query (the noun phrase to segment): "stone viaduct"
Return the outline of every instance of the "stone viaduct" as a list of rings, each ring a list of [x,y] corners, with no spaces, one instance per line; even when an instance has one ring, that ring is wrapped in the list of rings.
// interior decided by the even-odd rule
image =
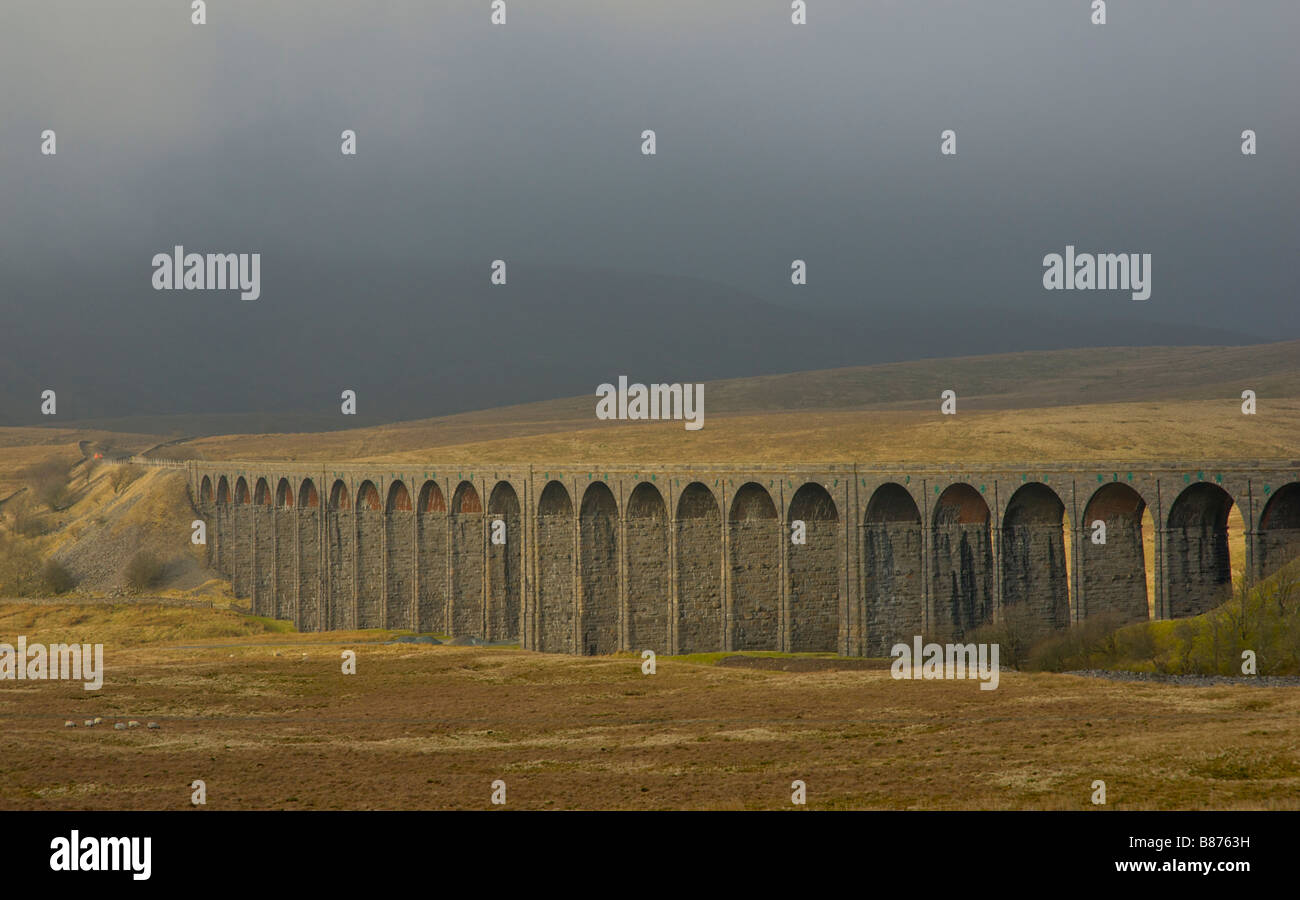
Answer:
[[[1235,503],[1245,524],[1246,571],[1260,578],[1300,552],[1300,460],[1205,463],[1081,464],[889,468],[851,464],[782,467],[453,465],[347,466],[236,462],[185,462],[194,506],[208,525],[209,558],[259,614],[292,620],[300,630],[391,628],[515,642],[539,651],[585,654],[648,649],[663,653],[745,650],[830,651],[848,655],[887,655],[891,644],[917,636],[958,637],[1017,608],[1044,627],[1063,627],[1101,613],[1127,620],[1183,617],[1207,611],[1230,595],[1228,516]],[[1143,529],[1144,511],[1154,523],[1154,595],[1149,604]],[[1105,543],[1094,542],[1097,521],[1105,524]]]

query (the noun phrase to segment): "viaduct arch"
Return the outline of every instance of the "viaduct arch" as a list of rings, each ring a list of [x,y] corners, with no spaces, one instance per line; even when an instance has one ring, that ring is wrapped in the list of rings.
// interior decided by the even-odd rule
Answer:
[[[1277,462],[1132,464],[1099,471],[1094,464],[1010,465],[962,470],[838,465],[751,469],[719,466],[577,467],[504,466],[480,473],[446,466],[397,473],[363,466],[317,467],[245,462],[185,462],[196,507],[208,523],[210,559],[257,614],[291,620],[302,630],[369,628],[405,629],[510,642],[546,652],[594,654],[647,649],[661,653],[778,650],[882,656],[897,642],[960,637],[1013,614],[1051,631],[1100,614],[1124,621],[1197,615],[1224,601],[1232,589],[1235,568],[1262,578],[1300,554],[1300,461]]]

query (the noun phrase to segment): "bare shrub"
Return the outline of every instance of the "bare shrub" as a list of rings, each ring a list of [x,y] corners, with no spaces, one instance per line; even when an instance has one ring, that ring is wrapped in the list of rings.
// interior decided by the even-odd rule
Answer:
[[[1115,616],[1099,614],[1087,618],[1073,627],[1044,637],[1033,645],[1028,655],[1026,667],[1033,670],[1052,671],[1068,671],[1104,667],[1114,660],[1115,634],[1121,624]]]
[[[45,523],[42,518],[30,505],[25,503],[17,506],[12,513],[11,528],[14,534],[27,538],[36,537],[46,533]]]
[[[982,626],[971,633],[970,639],[978,643],[999,644],[999,663],[1020,670],[1029,662],[1031,648],[1051,634],[1051,628],[1041,621],[1027,605],[1019,604],[1004,607],[999,622]]]
[[[57,459],[49,459],[33,465],[26,470],[24,479],[27,483],[34,501],[39,505],[55,510],[66,507],[72,496],[68,486],[68,466]]]
[[[114,466],[109,475],[109,483],[115,494],[120,494],[142,474],[137,467],[127,464]]]
[[[45,593],[62,594],[72,589],[75,585],[75,580],[69,570],[59,562],[51,558],[46,561],[41,572],[41,582]]]
[[[0,536],[0,595],[16,597],[27,597],[41,593],[41,560],[38,552],[28,542],[11,537]]]
[[[157,585],[161,580],[165,566],[157,556],[146,550],[139,550],[128,562],[123,573],[123,580],[126,587],[135,592],[145,591]]]

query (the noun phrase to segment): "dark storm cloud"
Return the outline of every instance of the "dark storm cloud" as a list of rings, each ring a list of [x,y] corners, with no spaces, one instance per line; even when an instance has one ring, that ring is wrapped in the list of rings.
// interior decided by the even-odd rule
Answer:
[[[592,389],[621,358],[607,346],[582,360],[556,361],[547,344],[583,355],[552,329],[586,329],[598,343],[635,342],[647,360],[692,323],[721,332],[776,313],[688,302],[715,291],[683,280],[681,321],[668,321],[652,306],[660,275],[707,281],[763,301],[838,318],[816,320],[839,335],[822,353],[815,330],[794,350],[767,345],[767,331],[746,332],[738,347],[712,338],[671,380],[917,356],[1103,342],[1296,337],[1300,327],[1290,276],[1300,227],[1300,134],[1293,94],[1300,72],[1293,46],[1300,10],[1293,2],[1110,4],[1108,25],[1089,25],[1087,2],[854,3],[811,0],[807,27],[790,26],[788,2],[509,2],[509,25],[490,27],[487,3],[212,2],[205,27],[190,25],[188,3],[14,1],[0,8],[0,260],[9,361],[0,373],[12,391],[60,381],[96,398],[81,413],[292,408],[358,379],[411,398],[386,410],[400,417]],[[262,252],[263,298],[247,305],[229,295],[151,292],[149,259],[179,242],[191,250]],[[1134,304],[1126,293],[1044,292],[1041,257],[1070,243],[1083,250],[1152,253],[1153,299]],[[477,285],[498,256],[511,263],[511,310],[534,306],[530,349]],[[789,285],[790,259],[809,261],[808,288]],[[457,396],[431,400],[420,379],[457,385]],[[58,131],[57,158],[36,152],[42,128]],[[939,132],[956,129],[959,155],[939,157]],[[359,156],[338,154],[342,129],[358,131]],[[1259,156],[1238,152],[1243,128],[1259,132]],[[642,129],[657,130],[659,155],[639,155]],[[508,350],[510,374],[475,366]],[[549,282],[530,294],[528,273],[545,271]]]

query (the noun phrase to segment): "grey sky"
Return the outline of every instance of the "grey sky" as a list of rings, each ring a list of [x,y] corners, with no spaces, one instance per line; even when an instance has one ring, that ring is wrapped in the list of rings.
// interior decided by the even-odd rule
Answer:
[[[152,295],[149,258],[179,242],[196,251],[261,251],[264,305],[364,317],[368,284],[396,271],[421,300],[432,316],[468,302],[437,290],[440,267],[481,269],[498,256],[512,264],[510,291],[526,292],[528,266],[684,277],[716,282],[780,305],[880,316],[999,309],[1013,332],[1020,314],[1195,325],[1267,340],[1300,335],[1293,271],[1300,226],[1299,6],[1293,2],[1111,2],[1107,26],[1091,26],[1087,2],[809,2],[809,26],[792,27],[786,0],[628,3],[508,0],[509,25],[488,25],[489,2],[210,2],[206,27],[189,24],[188,2],[9,0],[0,7],[0,262],[5,278],[0,317],[27,344],[113,313],[110,331],[129,343],[168,326],[168,309],[252,330],[267,313],[220,294]],[[1088,250],[1152,253],[1153,299],[1133,304],[1126,293],[1044,292],[1040,258],[1071,243]],[[608,302],[633,319],[638,301],[620,280]],[[306,294],[305,267],[349,289]],[[792,258],[809,261],[809,286],[789,285]],[[37,153],[42,128],[58,131],[58,157]],[[339,132],[357,130],[359,156],[340,156]],[[956,129],[958,156],[939,156],[939,132]],[[641,129],[657,130],[658,156],[639,155]],[[1259,132],[1259,155],[1240,154],[1242,129]]]

